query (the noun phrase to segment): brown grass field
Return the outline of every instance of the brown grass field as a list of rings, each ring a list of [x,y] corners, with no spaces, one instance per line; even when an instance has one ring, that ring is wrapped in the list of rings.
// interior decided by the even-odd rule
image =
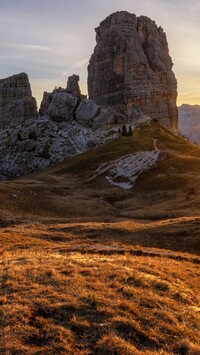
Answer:
[[[200,224],[200,149],[155,123],[134,130],[134,135],[61,163],[44,171],[25,177],[0,183],[0,245],[1,261],[0,276],[1,280],[0,301],[0,354],[11,355],[24,354],[89,354],[121,355],[138,354],[189,354],[200,355],[200,246],[199,240]],[[138,150],[153,149],[153,139],[158,139],[157,145],[166,157],[147,173],[142,175],[132,190],[127,191],[107,185],[103,175],[91,181],[89,179],[98,166],[103,163]]]

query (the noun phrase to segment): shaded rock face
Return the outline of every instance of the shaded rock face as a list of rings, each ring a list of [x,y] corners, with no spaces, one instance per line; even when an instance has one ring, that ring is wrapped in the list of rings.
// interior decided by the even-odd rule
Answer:
[[[176,102],[177,94],[177,82],[174,74],[172,70],[172,61],[168,51],[168,47],[166,36],[161,27],[157,27],[154,21],[146,17],[137,17],[133,14],[124,11],[114,13],[105,19],[96,30],[96,39],[97,43],[89,63],[88,70],[88,89],[89,97],[99,105],[107,107],[115,107],[120,113],[124,114],[131,120],[137,120],[140,116],[145,114],[157,120],[161,123],[173,129],[177,129],[178,117]]]
[[[78,84],[79,76],[74,74],[68,78],[67,87],[66,89],[62,88],[58,88],[54,89],[51,93],[45,92],[44,93],[39,112],[41,116],[46,116],[54,121],[59,122],[63,122],[67,121],[72,123],[73,120],[86,127],[91,127],[93,123],[94,118],[100,114],[101,108],[95,103],[91,100],[87,99],[85,95],[82,95]]]
[[[43,98],[40,106],[39,113],[41,116],[46,115],[49,107],[53,99],[53,96],[54,92],[50,93],[48,92],[44,92],[43,94]]]
[[[78,107],[76,111],[76,118],[77,122],[83,125],[90,126],[95,117],[99,115],[101,110],[100,107],[91,100],[85,99],[86,100],[82,100]]]
[[[63,121],[72,121],[74,117],[77,104],[78,100],[77,98],[68,93],[63,90],[63,92],[61,91],[54,94],[51,102],[49,107],[47,111],[47,113],[51,119],[62,122]]]
[[[37,116],[37,107],[35,98],[33,98],[29,81],[27,74],[23,73],[11,76],[5,79],[0,79],[0,130],[11,126],[15,124],[21,123],[28,119],[30,119]]]
[[[79,98],[81,97],[81,93],[79,85],[79,76],[74,74],[72,76],[68,77],[67,88],[67,92],[74,96],[75,97]]]

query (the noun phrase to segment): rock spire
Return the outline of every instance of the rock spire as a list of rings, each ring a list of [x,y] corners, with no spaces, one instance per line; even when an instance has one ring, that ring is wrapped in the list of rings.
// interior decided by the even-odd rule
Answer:
[[[173,64],[169,53],[167,40],[162,28],[157,26],[154,21],[145,16],[138,17],[125,11],[121,11],[110,15],[96,28],[96,46],[89,62],[88,71],[88,89],[89,97],[99,105],[107,107],[115,107],[120,113],[124,114],[131,120],[136,120],[143,115],[147,115],[172,129],[177,129],[178,117],[176,102],[177,94],[177,82],[172,69]]]
[[[35,98],[33,98],[29,81],[28,77],[26,73],[19,73],[21,74],[14,75],[10,77],[0,80],[0,129],[6,128],[11,126],[15,124],[21,123],[26,120],[37,116],[37,107]]]
[[[74,97],[79,98],[81,97],[81,93],[79,85],[79,76],[74,74],[73,75],[68,77],[67,86],[67,92],[74,96]]]

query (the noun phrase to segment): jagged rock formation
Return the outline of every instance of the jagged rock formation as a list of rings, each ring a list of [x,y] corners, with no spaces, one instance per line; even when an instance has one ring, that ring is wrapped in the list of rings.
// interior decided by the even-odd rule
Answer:
[[[18,123],[20,123],[37,116],[37,109],[36,100],[32,96],[31,88],[27,74],[21,72],[20,74],[9,77],[5,79],[0,79],[0,129],[6,128]]]
[[[67,89],[59,88],[54,89],[52,93],[45,92],[38,116],[7,128],[0,131],[0,180],[10,177],[23,175],[29,173],[45,168],[50,165],[63,160],[68,157],[74,156],[119,137],[119,129],[124,121],[124,116],[118,114],[112,110],[102,109],[91,100],[83,98],[80,91],[80,97],[74,96]],[[78,78],[74,74],[73,78]]]
[[[72,76],[68,77],[67,88],[67,92],[74,96],[74,97],[79,98],[81,97],[81,93],[79,85],[79,76],[74,74]]]
[[[67,121],[72,123],[73,120],[82,126],[87,128],[100,129],[106,129],[110,127],[115,124],[120,124],[125,122],[125,116],[121,115],[114,110],[103,109],[93,101],[89,99],[82,95],[78,84],[79,76],[74,74],[68,78],[68,83],[66,89],[62,88],[58,88],[54,89],[51,93],[44,92],[43,98],[39,112],[41,116],[46,116],[55,121],[60,122],[65,122]]]
[[[85,152],[90,149],[108,142],[118,137],[118,127],[112,127],[112,135],[110,130],[101,126],[101,130],[96,130],[79,124],[74,120],[71,122],[67,121],[61,122],[56,122],[50,119],[46,116],[39,117],[29,120],[20,125],[17,125],[0,131],[0,180],[30,173],[40,170],[65,159]]]
[[[61,88],[59,92],[55,92],[52,98],[52,100],[49,107],[47,111],[47,113],[51,119],[62,122],[63,121],[72,121],[74,117],[75,113],[75,110],[77,106],[78,100],[77,98],[68,93],[63,89],[62,91]]]
[[[92,125],[92,121],[95,117],[99,115],[101,111],[100,107],[91,100],[85,99],[86,100],[82,100],[78,107],[76,111],[76,118],[78,123],[88,126],[88,125],[91,126]]]
[[[176,104],[177,92],[177,84],[176,79],[172,70],[172,61],[168,51],[168,46],[165,33],[161,27],[157,27],[154,21],[146,17],[136,17],[136,15],[121,11],[110,15],[104,20],[96,30],[96,38],[97,44],[91,57],[88,68],[88,86],[89,98],[98,104],[107,107],[114,107],[120,112],[126,115],[131,120],[137,120],[140,116],[144,114],[156,119],[161,123],[173,129],[177,129],[178,117]]]
[[[49,107],[52,101],[53,97],[53,95],[56,90],[54,88],[54,91],[52,93],[46,92],[43,93],[43,96],[41,104],[39,110],[39,114],[42,116],[46,115]]]
[[[88,98],[86,96],[81,94],[81,91],[79,85],[79,76],[74,74],[68,77],[67,85],[67,89],[61,88],[56,88],[50,93],[44,91],[43,97],[39,111],[40,115],[49,115],[52,117],[56,117],[57,114],[58,120],[73,119],[75,110],[80,100]],[[58,111],[58,106],[60,112],[64,110],[61,114]]]

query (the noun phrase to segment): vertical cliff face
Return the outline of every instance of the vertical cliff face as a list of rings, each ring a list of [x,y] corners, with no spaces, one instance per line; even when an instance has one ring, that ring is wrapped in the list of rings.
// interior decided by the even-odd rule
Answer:
[[[9,77],[5,79],[0,79],[0,128],[6,128],[11,126],[15,124],[21,123],[26,120],[35,117],[37,114],[37,109],[36,100],[32,96],[31,88],[27,74],[21,72],[20,74]]]
[[[177,129],[178,117],[176,102],[177,94],[177,82],[172,69],[173,64],[169,54],[166,36],[161,27],[157,27],[154,21],[146,17],[137,17],[133,14],[124,11],[114,13],[105,19],[96,30],[96,39],[97,43],[89,63],[88,70],[88,90],[90,99],[94,100],[99,105],[115,107],[121,113],[125,114],[131,119],[137,120],[140,116],[144,114],[156,119],[161,123],[173,129]]]

